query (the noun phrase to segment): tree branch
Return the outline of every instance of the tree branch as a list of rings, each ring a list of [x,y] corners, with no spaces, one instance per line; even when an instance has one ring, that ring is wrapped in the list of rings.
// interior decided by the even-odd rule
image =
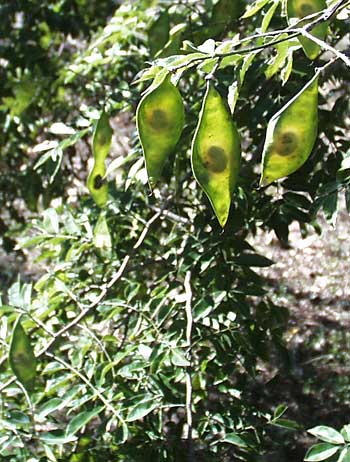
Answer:
[[[203,62],[208,59],[222,58],[241,54],[248,54],[254,52],[258,52],[301,35],[307,35],[311,39],[309,31],[319,24],[328,20],[340,10],[344,8],[350,4],[349,0],[339,0],[335,5],[318,13],[315,13],[300,20],[295,24],[283,30],[274,31],[260,34],[255,34],[251,36],[234,43],[235,50],[224,53],[213,54],[208,53],[206,56],[197,57],[190,61],[168,69],[172,72],[175,72],[190,64]],[[288,37],[278,38],[267,43],[241,49],[237,49],[238,46],[245,42],[270,36],[279,36],[284,34],[288,34]],[[324,42],[318,44],[332,52],[341,53],[338,57],[344,61],[348,66],[348,58],[343,54]],[[294,27],[305,23],[306,20],[314,17],[317,16],[314,20],[309,23],[304,27]],[[315,43],[317,39],[312,36]]]
[[[350,59],[344,54],[327,43],[311,34],[305,29],[301,29],[301,34],[318,45],[323,49],[328,51],[332,53],[340,59],[349,67],[350,67]]]

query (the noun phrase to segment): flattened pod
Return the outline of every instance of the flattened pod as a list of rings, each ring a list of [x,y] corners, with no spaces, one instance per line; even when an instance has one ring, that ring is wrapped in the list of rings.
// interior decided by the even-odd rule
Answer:
[[[138,133],[143,150],[149,182],[151,186],[157,182],[160,177],[162,171],[166,160],[168,156],[175,147],[182,133],[184,122],[184,108],[182,99],[179,91],[171,82],[170,75],[167,75],[159,84],[144,95],[139,104],[136,116]]]
[[[87,180],[87,186],[94,200],[98,206],[103,207],[106,205],[108,197],[108,185],[104,182],[103,178],[106,172],[105,161],[110,149],[113,131],[109,123],[109,119],[106,113],[102,112],[95,129],[93,139],[93,151],[94,161],[92,169]]]
[[[33,390],[36,373],[36,360],[29,338],[25,332],[20,321],[20,316],[16,322],[13,330],[9,353],[9,360],[11,368],[17,378],[28,391]]]
[[[295,97],[291,100],[278,112],[273,116],[268,125],[262,157],[263,170],[260,185],[265,186],[280,178],[282,178],[294,172],[303,165],[308,158],[312,150],[317,137],[318,127],[318,73],[302,89]]]
[[[223,227],[226,223],[229,213],[232,193],[237,180],[240,163],[241,150],[239,133],[229,111],[226,106],[221,96],[213,86],[209,82],[203,103],[197,128],[193,140],[191,157],[193,173],[197,181],[208,197],[220,224]]]
[[[289,22],[292,23],[295,19],[299,20],[305,17],[323,10],[327,7],[326,0],[287,0],[287,13]],[[306,55],[312,60],[316,59],[320,52],[320,46],[306,37],[300,36],[299,40],[303,48]],[[311,32],[312,35],[322,40],[326,37],[328,27],[327,22],[322,22],[322,23],[314,27]]]

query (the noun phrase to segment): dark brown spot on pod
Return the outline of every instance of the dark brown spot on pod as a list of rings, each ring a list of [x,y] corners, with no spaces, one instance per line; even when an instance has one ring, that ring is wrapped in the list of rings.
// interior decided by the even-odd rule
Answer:
[[[279,133],[274,144],[274,148],[279,155],[284,156],[288,156],[292,154],[296,149],[298,145],[298,137],[295,133],[291,132],[289,132]]]
[[[206,158],[204,162],[205,167],[210,171],[214,173],[221,173],[226,169],[227,165],[227,157],[224,150],[220,147],[216,146],[211,146],[208,150],[206,154]]]
[[[94,189],[99,189],[103,186],[104,182],[104,181],[101,175],[97,175],[94,179]]]
[[[158,130],[162,130],[168,127],[169,123],[166,112],[160,109],[154,109],[150,115],[150,124],[153,129]]]
[[[96,143],[101,146],[105,146],[109,141],[109,137],[107,133],[102,133],[101,131],[96,137]]]

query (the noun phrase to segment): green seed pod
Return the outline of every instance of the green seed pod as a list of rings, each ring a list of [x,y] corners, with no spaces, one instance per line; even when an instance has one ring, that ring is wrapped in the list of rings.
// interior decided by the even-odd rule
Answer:
[[[13,330],[9,353],[9,362],[13,372],[17,378],[28,391],[31,391],[34,387],[34,383],[36,375],[36,359],[29,338],[23,328],[19,317],[16,322]]]
[[[287,0],[287,13],[289,22],[292,23],[305,17],[323,10],[327,7],[326,0]],[[320,52],[320,46],[306,37],[300,36],[299,40],[308,58],[312,60],[316,59]],[[322,23],[314,27],[311,32],[312,35],[322,40],[326,37],[328,26],[327,22],[322,22]],[[300,26],[304,25],[303,21]]]
[[[170,75],[166,75],[157,86],[151,88],[142,98],[138,106],[136,116],[138,133],[143,150],[145,160],[149,183],[152,186],[159,180],[166,160],[171,151],[174,149],[182,133],[184,122],[184,108],[182,99],[179,91],[171,82]]]
[[[99,207],[103,207],[106,205],[108,197],[108,186],[103,179],[106,172],[105,161],[110,149],[113,131],[109,123],[109,119],[106,113],[103,111],[94,131],[93,142],[93,151],[94,161],[92,169],[87,180],[87,186],[94,200]]]
[[[193,140],[191,157],[193,173],[197,181],[208,197],[220,224],[223,227],[226,223],[229,213],[232,193],[237,180],[240,163],[241,150],[239,134],[224,101],[220,95],[209,81],[202,107],[199,120]]]
[[[317,137],[318,127],[318,73],[302,89],[295,97],[291,100],[278,112],[273,116],[268,125],[262,158],[263,169],[260,184],[265,186],[280,178],[282,178],[294,172],[302,166],[308,158],[312,150]]]

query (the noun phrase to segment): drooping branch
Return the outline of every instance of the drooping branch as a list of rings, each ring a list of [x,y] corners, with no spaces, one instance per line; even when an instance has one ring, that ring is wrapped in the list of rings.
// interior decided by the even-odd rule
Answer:
[[[300,20],[292,26],[280,30],[257,34],[235,41],[232,45],[234,49],[224,53],[207,53],[201,52],[205,56],[197,56],[186,62],[170,68],[170,72],[175,72],[191,64],[200,63],[208,59],[223,58],[236,55],[242,55],[261,51],[297,37],[301,35],[306,36],[325,49],[337,55],[346,65],[350,67],[349,60],[345,55],[328,44],[314,37],[310,32],[314,27],[324,22],[328,21],[338,12],[350,4],[350,0],[339,0],[336,4],[320,12],[315,13]],[[244,48],[237,48],[242,44],[249,41],[276,36],[278,38],[266,43]],[[305,20],[316,18],[302,27],[297,27],[298,25],[305,24]]]

